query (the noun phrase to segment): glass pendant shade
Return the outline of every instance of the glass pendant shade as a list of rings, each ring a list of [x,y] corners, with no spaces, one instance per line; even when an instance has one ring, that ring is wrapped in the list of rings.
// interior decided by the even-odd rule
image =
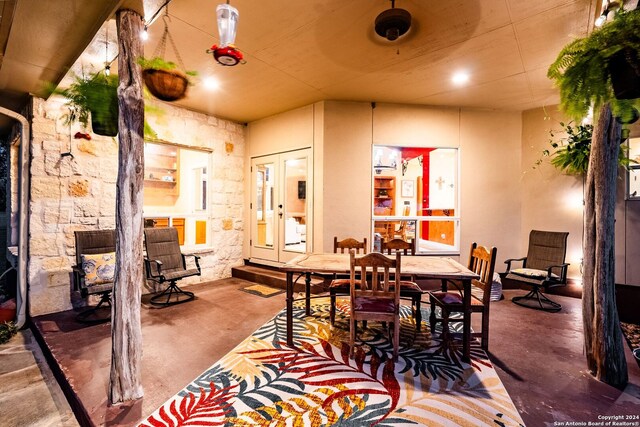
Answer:
[[[219,4],[216,9],[220,42],[220,47],[225,47],[229,45],[233,45],[235,40],[238,19],[239,15],[237,9],[227,4]]]

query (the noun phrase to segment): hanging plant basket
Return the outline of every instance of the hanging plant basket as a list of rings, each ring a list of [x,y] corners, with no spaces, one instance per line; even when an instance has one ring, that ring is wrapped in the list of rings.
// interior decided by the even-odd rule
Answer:
[[[619,51],[610,57],[608,67],[615,96],[618,99],[633,99],[640,98],[640,63],[637,52],[635,50],[627,48]]]
[[[185,97],[188,89],[189,82],[185,73],[177,69],[169,70],[149,68],[143,70],[142,74],[146,86],[153,95],[159,99],[165,101],[175,101]]]

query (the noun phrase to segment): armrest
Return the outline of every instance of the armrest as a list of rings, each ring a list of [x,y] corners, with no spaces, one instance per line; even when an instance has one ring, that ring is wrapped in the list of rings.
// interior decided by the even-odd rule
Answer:
[[[73,265],[72,267],[72,271],[77,274],[82,278],[86,275],[84,271],[81,266],[82,265]]]
[[[511,270],[511,263],[515,261],[520,261],[523,263],[523,267],[527,266],[526,265],[526,261],[527,257],[524,257],[520,258],[514,258],[505,260],[504,263],[507,264],[506,274],[507,273]]]
[[[144,258],[145,265],[147,270],[147,277],[150,278],[158,278],[162,276],[161,270],[162,268],[163,263],[161,261],[157,260],[151,260],[147,258]],[[157,273],[158,274],[153,274],[152,264],[153,265],[155,265]]]
[[[566,281],[567,268],[571,264],[567,263],[562,263],[564,264],[548,266],[547,271],[547,279],[551,279],[552,269],[555,268],[560,268],[561,270],[560,279],[562,282]]]
[[[198,272],[201,272],[201,269],[199,263],[200,256],[195,254],[182,254],[183,261],[183,265],[186,270],[186,257],[193,257],[197,268]]]

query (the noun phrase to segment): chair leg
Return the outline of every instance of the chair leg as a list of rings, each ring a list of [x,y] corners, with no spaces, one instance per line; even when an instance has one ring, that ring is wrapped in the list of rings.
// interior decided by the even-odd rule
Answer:
[[[399,345],[400,325],[400,321],[399,317],[392,323],[394,324],[393,345],[393,358],[394,362],[397,362],[398,356]]]
[[[335,294],[331,294],[330,297],[330,322],[331,326],[333,326],[335,321],[336,303],[336,298]]]
[[[420,333],[421,327],[422,318],[421,307],[421,296],[417,296],[419,297],[414,297],[414,301],[415,309],[414,317],[416,322],[416,331]]]
[[[481,348],[486,351],[488,351],[489,333],[489,313],[488,309],[484,308],[486,309],[482,312],[482,325],[481,344]]]
[[[185,291],[182,290],[177,286],[175,281],[171,281],[168,287],[162,292],[154,296],[150,299],[150,303],[154,305],[161,306],[167,306],[185,302],[192,300],[196,297],[193,292]],[[170,301],[172,297],[176,297],[174,301]]]
[[[436,321],[435,310],[435,304],[433,300],[430,300],[430,311],[429,320],[430,330],[432,334],[435,333],[435,325]]]
[[[351,316],[350,319],[350,351],[349,355],[350,359],[352,359],[354,355],[354,351],[356,332],[356,323],[353,316]]]
[[[88,309],[80,313],[76,316],[76,320],[81,323],[92,324],[107,322],[111,320],[111,292],[101,294],[101,298],[96,306]],[[105,311],[103,305],[104,304],[108,305],[108,310],[106,314],[100,315],[98,313]]]
[[[553,301],[540,292],[539,286],[535,286],[530,292],[523,296],[513,297],[512,302],[523,307],[541,310],[543,311],[554,312],[560,311],[562,307],[558,302]],[[533,301],[534,305],[530,305],[525,302],[531,300],[529,301]],[[537,307],[535,304],[537,301]]]

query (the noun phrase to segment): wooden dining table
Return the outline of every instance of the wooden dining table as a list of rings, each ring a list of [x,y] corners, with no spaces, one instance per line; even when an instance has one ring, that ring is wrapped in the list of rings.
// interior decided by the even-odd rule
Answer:
[[[401,257],[401,274],[415,276],[422,279],[455,280],[462,282],[463,296],[463,359],[468,361],[470,356],[471,324],[471,280],[480,279],[478,275],[451,258],[436,256],[408,256]],[[293,311],[294,295],[294,275],[301,274],[305,276],[305,314],[310,316],[311,280],[311,274],[350,274],[350,255],[346,253],[308,253],[297,256],[279,268],[286,273],[286,335],[287,345],[293,347]]]

